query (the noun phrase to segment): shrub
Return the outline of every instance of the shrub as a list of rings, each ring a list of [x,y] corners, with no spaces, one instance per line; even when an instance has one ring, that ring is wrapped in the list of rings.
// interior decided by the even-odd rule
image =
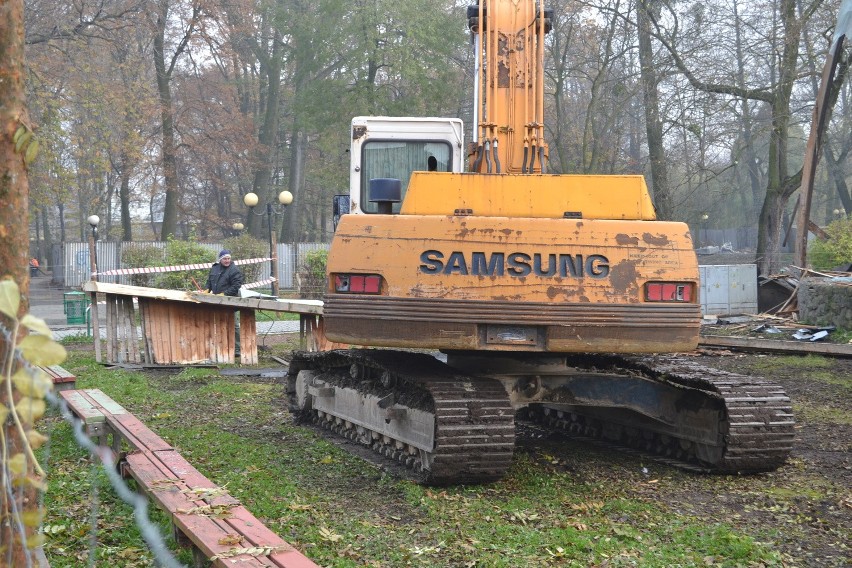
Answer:
[[[257,239],[247,233],[243,233],[237,236],[225,239],[224,244],[224,248],[232,251],[232,256],[235,260],[239,260],[255,258],[266,258],[269,254],[269,246],[267,242]],[[260,280],[260,275],[264,264],[251,264],[249,265],[240,265],[239,267],[243,274],[245,283],[251,283]]]
[[[166,248],[166,257],[165,261],[167,265],[197,264],[202,263],[210,265],[215,261],[216,252],[200,244],[191,237],[186,240],[177,240],[170,236]],[[162,274],[157,280],[158,287],[169,289],[192,291],[197,290],[193,279],[203,289],[210,269],[197,270],[172,272]]]
[[[302,298],[311,299],[322,299],[326,288],[326,272],[328,251],[324,249],[307,252],[305,258],[305,262],[299,270],[299,293]]]
[[[164,252],[162,248],[154,245],[140,244],[131,243],[123,247],[121,256],[122,266],[129,268],[138,268],[164,266]],[[132,285],[150,287],[154,285],[158,275],[154,274],[136,274],[130,276],[130,281]]]
[[[834,221],[825,228],[826,232],[829,236],[827,240],[815,239],[809,245],[808,258],[812,267],[817,270],[830,270],[839,266],[852,262],[852,216],[847,218]]]

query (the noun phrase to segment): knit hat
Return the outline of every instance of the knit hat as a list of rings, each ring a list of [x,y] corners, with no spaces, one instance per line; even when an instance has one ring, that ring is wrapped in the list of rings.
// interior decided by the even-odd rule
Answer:
[[[218,260],[222,260],[222,257],[226,256],[230,257],[231,255],[231,251],[226,249],[222,249],[218,254]]]

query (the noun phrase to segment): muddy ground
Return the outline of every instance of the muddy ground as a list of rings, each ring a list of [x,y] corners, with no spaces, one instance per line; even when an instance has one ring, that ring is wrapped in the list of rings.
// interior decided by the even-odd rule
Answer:
[[[706,366],[747,375],[764,377],[782,385],[792,400],[797,423],[794,449],[786,465],[774,472],[747,476],[700,475],[683,472],[639,458],[634,465],[649,468],[648,475],[659,479],[659,484],[637,485],[636,493],[663,503],[677,513],[731,525],[780,551],[785,556],[785,565],[801,567],[852,567],[852,359],[832,359],[789,357],[704,350],[689,357]],[[607,478],[606,460],[579,463],[571,455],[576,449],[557,440],[543,441],[521,437],[519,451],[546,453],[587,477]]]
[[[658,501],[677,513],[703,519],[709,523],[727,523],[782,552],[788,567],[852,567],[852,359],[803,357],[740,353],[724,350],[702,350],[687,357],[709,367],[769,379],[781,385],[792,399],[797,422],[794,449],[786,465],[774,472],[747,476],[702,475],[682,471],[637,457],[626,457],[627,467],[648,468],[648,476],[660,478],[659,484],[636,484],[636,495]],[[517,450],[540,458],[548,467],[557,462],[581,477],[603,479],[618,476],[624,462],[614,469],[608,449],[591,448],[601,459],[577,460],[577,443],[519,435]]]
[[[635,496],[656,501],[676,513],[700,519],[708,523],[727,523],[782,553],[787,567],[852,567],[852,358],[796,357],[703,350],[688,357],[700,364],[746,375],[764,377],[780,384],[792,399],[797,422],[794,449],[786,465],[774,472],[748,476],[726,476],[689,473],[635,456],[613,457],[610,450],[576,442],[519,435],[517,450],[540,460],[545,471],[557,464],[572,471],[578,479],[615,480],[624,475],[625,467],[644,471],[659,483],[636,483]],[[264,339],[261,357],[261,366],[278,365],[271,355],[287,358],[294,338],[280,339],[269,336]],[[243,380],[264,380],[255,376]]]

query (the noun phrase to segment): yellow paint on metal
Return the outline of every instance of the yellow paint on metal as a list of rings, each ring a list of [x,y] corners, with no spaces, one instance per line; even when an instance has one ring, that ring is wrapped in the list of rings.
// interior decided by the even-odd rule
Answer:
[[[683,223],[578,219],[519,218],[400,215],[343,215],[328,257],[328,269],[331,274],[344,273],[381,274],[386,282],[388,295],[398,297],[525,301],[530,302],[586,302],[608,304],[643,302],[641,288],[647,280],[694,282],[697,302],[698,267],[688,226]],[[608,272],[605,276],[590,273],[590,269]],[[440,260],[441,270],[428,271],[439,264],[433,260]],[[502,275],[488,266],[499,265]]]
[[[468,209],[470,215],[481,217],[563,218],[566,214],[577,215],[585,219],[656,220],[655,212],[643,176],[581,175],[523,175],[501,174],[487,175],[467,173],[413,172],[401,210],[402,215],[453,215]]]

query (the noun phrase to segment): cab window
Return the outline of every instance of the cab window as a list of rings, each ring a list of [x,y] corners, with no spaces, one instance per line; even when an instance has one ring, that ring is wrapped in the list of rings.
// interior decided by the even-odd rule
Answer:
[[[376,178],[395,178],[401,180],[403,199],[413,171],[429,171],[452,172],[452,157],[450,144],[443,141],[394,141],[369,140],[362,146],[362,159],[361,184],[362,192],[361,209],[368,213],[377,213],[377,204],[370,202],[369,187],[369,180]],[[398,213],[402,203],[393,205],[393,212]]]

